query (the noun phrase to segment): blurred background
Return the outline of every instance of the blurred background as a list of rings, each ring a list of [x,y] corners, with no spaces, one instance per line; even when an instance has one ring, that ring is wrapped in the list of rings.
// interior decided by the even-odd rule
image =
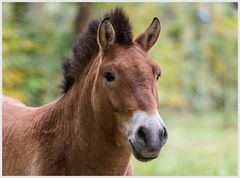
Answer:
[[[160,19],[162,28],[158,44],[151,50],[150,55],[161,66],[162,76],[159,82],[160,113],[168,128],[169,138],[158,159],[145,163],[140,162],[132,158],[136,175],[237,175],[237,72],[238,44],[237,13],[238,3],[227,3],[3,3],[3,40],[2,45],[3,57],[2,61],[3,83],[3,94],[12,96],[31,106],[39,106],[47,103],[61,96],[60,86],[62,81],[61,64],[65,58],[71,55],[71,48],[77,37],[85,28],[90,19],[102,16],[106,12],[117,6],[123,7],[129,16],[133,27],[133,31],[135,36],[142,32],[151,22],[155,16]]]

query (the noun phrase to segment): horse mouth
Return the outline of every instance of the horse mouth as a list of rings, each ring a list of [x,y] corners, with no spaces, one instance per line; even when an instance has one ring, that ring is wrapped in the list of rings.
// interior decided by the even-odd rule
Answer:
[[[158,155],[157,155],[153,157],[145,157],[138,152],[134,147],[131,141],[129,139],[130,147],[131,149],[133,154],[136,159],[143,162],[147,162],[152,160],[158,157]]]

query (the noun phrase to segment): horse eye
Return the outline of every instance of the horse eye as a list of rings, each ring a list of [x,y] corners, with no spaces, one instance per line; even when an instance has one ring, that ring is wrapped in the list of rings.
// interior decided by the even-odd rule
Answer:
[[[112,73],[108,72],[106,72],[103,74],[105,78],[108,82],[113,82],[111,81],[115,80],[115,77]]]
[[[157,76],[157,80],[160,78],[161,74],[159,73]]]

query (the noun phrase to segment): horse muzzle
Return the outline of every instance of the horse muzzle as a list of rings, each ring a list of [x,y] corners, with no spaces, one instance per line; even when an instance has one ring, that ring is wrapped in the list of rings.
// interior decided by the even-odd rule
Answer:
[[[163,146],[166,142],[168,137],[168,134],[165,126],[158,113],[151,115],[149,115],[144,112],[136,112],[133,117],[133,121],[128,132],[128,138],[132,152],[136,159],[140,160],[141,161],[149,161],[153,159],[157,158]]]

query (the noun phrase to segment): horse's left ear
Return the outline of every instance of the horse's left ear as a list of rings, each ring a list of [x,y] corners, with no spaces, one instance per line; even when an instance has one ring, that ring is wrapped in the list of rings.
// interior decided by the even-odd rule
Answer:
[[[147,51],[152,47],[153,47],[155,43],[156,43],[160,33],[161,29],[160,21],[155,17],[150,25],[145,31],[146,32],[144,32],[135,39],[135,43],[136,42],[139,44]]]
[[[115,39],[115,32],[113,27],[108,17],[104,19],[100,24],[98,28],[97,40],[100,48],[102,50],[106,49],[107,47],[114,43]]]

